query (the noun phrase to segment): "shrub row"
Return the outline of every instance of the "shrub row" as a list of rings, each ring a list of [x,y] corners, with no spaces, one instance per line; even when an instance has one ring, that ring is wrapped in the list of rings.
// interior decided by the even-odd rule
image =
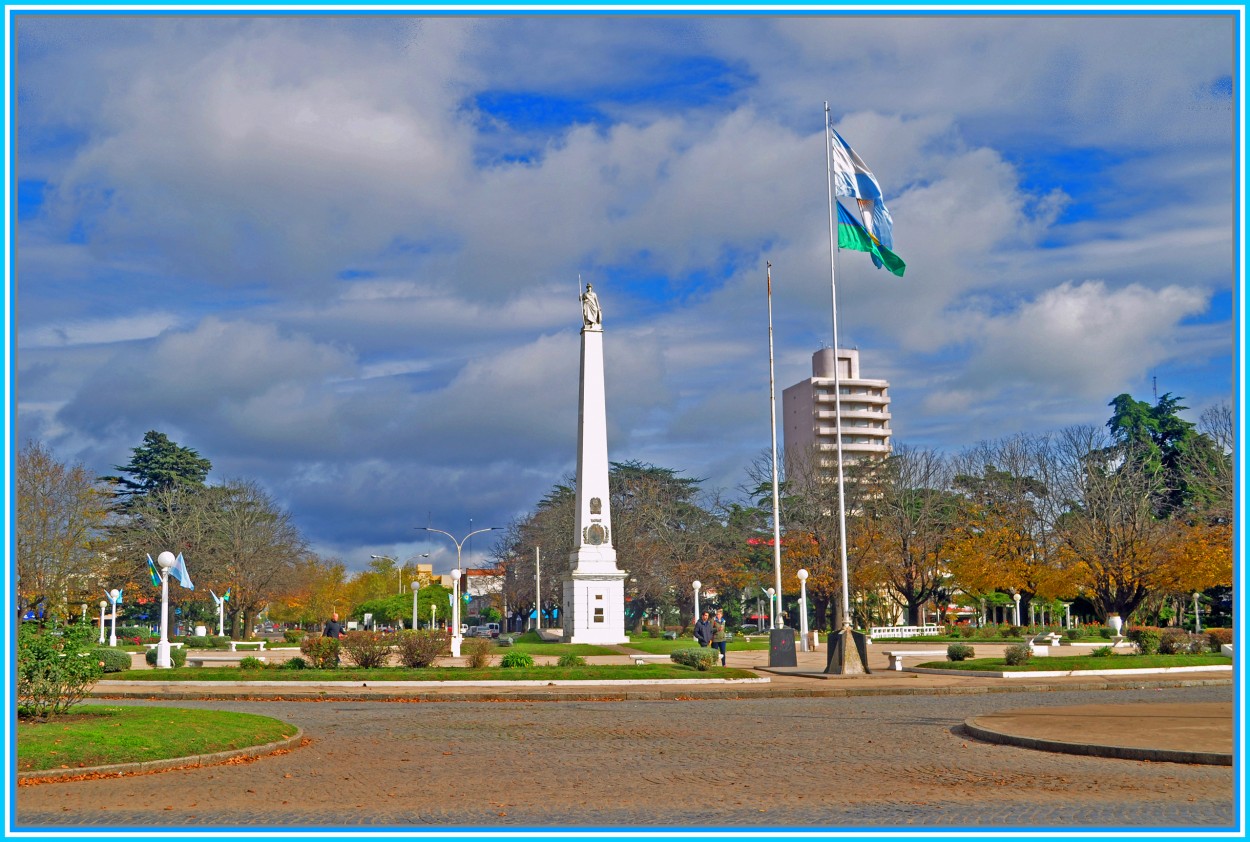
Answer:
[[[675,649],[670,655],[670,659],[676,663],[693,667],[698,670],[706,670],[716,665],[719,659],[719,650],[712,648],[700,648]]]

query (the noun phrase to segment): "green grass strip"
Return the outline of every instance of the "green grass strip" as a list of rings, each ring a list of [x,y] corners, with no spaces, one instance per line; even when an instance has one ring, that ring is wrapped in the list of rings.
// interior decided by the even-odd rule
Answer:
[[[1102,657],[1087,655],[1034,657],[1024,664],[1011,666],[1001,658],[976,659],[958,662],[946,661],[936,661],[919,664],[920,667],[927,668],[972,671],[1017,672],[1033,672],[1091,670],[1109,670],[1198,666],[1229,665],[1231,660],[1227,657],[1211,654],[1149,655],[1116,655]]]
[[[43,721],[19,721],[16,727],[18,772],[42,771],[169,759],[262,745],[292,737],[298,732],[296,726],[265,716],[224,711],[155,707],[77,705],[69,713]]]
[[[479,669],[460,667],[436,667],[417,669],[399,667],[319,669],[294,670],[277,668],[245,669],[234,667],[215,667],[133,670],[109,674],[109,680],[168,682],[185,681],[287,681],[294,682],[339,681],[358,682],[383,681],[470,681],[493,680],[536,681],[579,680],[583,681],[667,679],[752,678],[755,674],[747,670],[718,667],[703,671],[677,664],[658,663],[638,665],[592,665],[576,667],[538,666],[530,668],[512,668],[490,667]]]
[[[634,650],[650,654],[668,654],[678,649],[697,648],[698,644],[691,638],[680,638],[676,640],[668,640],[661,638],[640,637],[632,637],[628,644],[622,644],[623,648]],[[766,634],[758,636],[753,635],[749,642],[739,635],[727,643],[727,651],[765,651],[769,649],[769,638]]]

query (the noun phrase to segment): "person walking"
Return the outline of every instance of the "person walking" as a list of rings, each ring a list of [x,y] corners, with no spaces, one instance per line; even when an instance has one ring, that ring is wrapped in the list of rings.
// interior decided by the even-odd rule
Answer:
[[[323,636],[339,639],[344,631],[343,625],[339,622],[339,614],[333,613],[331,619],[326,624],[323,630]]]
[[[711,643],[713,648],[719,650],[722,666],[726,666],[726,650],[727,642],[726,621],[723,613],[723,609],[717,608],[715,617],[711,620],[712,634]]]
[[[694,637],[701,647],[707,647],[711,643],[713,632],[712,625],[709,619],[709,611],[703,611],[700,619],[695,622],[693,629]]]

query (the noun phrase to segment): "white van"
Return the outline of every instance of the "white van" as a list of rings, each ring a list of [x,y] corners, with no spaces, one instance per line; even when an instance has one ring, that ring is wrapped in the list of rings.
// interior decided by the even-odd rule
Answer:
[[[488,631],[491,638],[497,638],[500,636],[501,628],[499,623],[487,623],[483,628]]]

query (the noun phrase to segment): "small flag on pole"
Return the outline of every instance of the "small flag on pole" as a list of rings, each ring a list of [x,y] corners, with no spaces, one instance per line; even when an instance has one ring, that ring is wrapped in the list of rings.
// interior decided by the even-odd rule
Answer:
[[[229,601],[231,597],[231,588],[228,587],[225,593],[222,598],[222,602]]]
[[[195,589],[186,567],[186,563],[181,553],[179,553],[176,559],[174,566],[170,568],[170,576],[177,576],[181,586],[187,589]]]
[[[154,587],[160,587],[160,579],[159,570],[148,553],[146,560],[151,581],[151,582]]]

